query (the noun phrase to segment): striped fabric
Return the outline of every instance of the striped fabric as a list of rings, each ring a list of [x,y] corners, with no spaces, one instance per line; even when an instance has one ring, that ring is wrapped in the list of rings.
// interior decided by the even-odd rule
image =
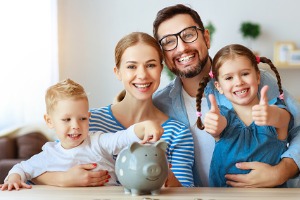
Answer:
[[[182,123],[173,119],[169,118],[162,126],[165,130],[163,135],[161,138],[165,140],[168,144],[167,153],[167,157],[169,162],[172,166],[171,170],[172,170],[176,177],[184,187],[194,187],[192,168],[194,161],[194,147],[193,138],[189,128]],[[126,129],[113,117],[111,110],[111,105],[104,107],[90,110],[91,114],[90,121],[90,131],[115,132]]]

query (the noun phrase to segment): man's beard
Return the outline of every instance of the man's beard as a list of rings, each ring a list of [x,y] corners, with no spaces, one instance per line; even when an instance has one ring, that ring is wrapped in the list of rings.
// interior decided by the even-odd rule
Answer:
[[[192,78],[198,75],[203,69],[208,60],[209,56],[208,53],[207,55],[203,60],[199,60],[199,62],[196,67],[195,67],[192,69],[185,71],[181,71],[177,68],[173,68],[169,70],[177,76],[181,78]]]

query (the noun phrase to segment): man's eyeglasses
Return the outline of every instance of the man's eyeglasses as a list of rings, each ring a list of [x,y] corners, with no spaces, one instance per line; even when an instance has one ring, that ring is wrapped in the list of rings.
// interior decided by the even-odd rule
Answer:
[[[175,34],[170,34],[165,36],[161,39],[159,41],[160,46],[161,44],[162,49],[166,51],[170,51],[176,48],[178,44],[178,35],[184,43],[191,43],[198,39],[198,33],[197,29],[203,32],[203,29],[199,28],[195,26],[190,26],[192,27],[188,27],[179,32]]]

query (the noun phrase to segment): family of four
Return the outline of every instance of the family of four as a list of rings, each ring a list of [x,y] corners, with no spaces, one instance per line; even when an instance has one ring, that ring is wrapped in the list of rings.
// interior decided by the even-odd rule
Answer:
[[[236,44],[226,46],[217,52],[213,60],[209,57],[210,39],[209,32],[204,27],[198,12],[187,6],[179,4],[167,7],[159,11],[153,24],[153,37],[146,33],[134,32],[122,38],[115,47],[115,75],[124,84],[124,90],[112,105],[94,109],[88,109],[88,100],[82,86],[69,79],[60,82],[48,89],[46,95],[47,112],[44,117],[49,128],[54,128],[60,141],[47,143],[43,147],[43,151],[28,160],[15,165],[1,186],[1,190],[9,190],[32,187],[25,182],[31,179],[34,183],[61,186],[96,186],[117,184],[114,172],[115,157],[121,149],[135,141],[143,143],[156,141],[161,138],[168,143],[166,154],[171,169],[165,184],[166,187],[182,186],[187,187],[200,186],[225,187],[286,187],[289,180],[298,176],[300,163],[300,126],[299,105],[287,91],[282,89],[280,77],[275,67],[270,60],[264,57],[257,57],[246,47]],[[163,62],[177,77],[160,91],[156,91],[160,83],[160,78],[163,67]],[[275,73],[277,80],[268,72],[258,69],[258,62],[267,63]]]

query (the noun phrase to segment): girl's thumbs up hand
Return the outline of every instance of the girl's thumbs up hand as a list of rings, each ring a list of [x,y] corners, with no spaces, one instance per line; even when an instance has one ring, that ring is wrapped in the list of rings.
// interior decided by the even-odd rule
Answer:
[[[270,124],[269,123],[270,117],[271,112],[270,107],[268,104],[268,98],[267,96],[268,86],[264,86],[261,90],[261,95],[260,99],[259,104],[252,107],[252,118],[256,125],[262,126]]]
[[[210,94],[208,97],[211,104],[211,107],[209,111],[205,116],[204,121],[205,131],[209,133],[217,140],[219,139],[220,134],[225,128],[227,124],[227,121],[225,117],[221,115],[218,105],[215,98],[213,94]]]

